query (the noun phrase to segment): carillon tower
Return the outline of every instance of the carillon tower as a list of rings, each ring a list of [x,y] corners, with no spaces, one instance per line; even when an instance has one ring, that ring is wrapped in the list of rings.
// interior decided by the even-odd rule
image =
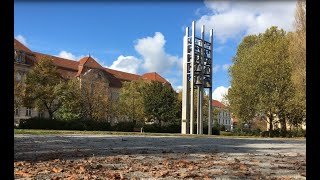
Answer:
[[[181,134],[203,134],[203,93],[206,87],[209,91],[209,107],[207,110],[209,111],[208,116],[208,134],[211,135],[212,133],[212,78],[212,67],[213,49],[212,45],[213,41],[213,29],[210,30],[210,42],[204,40],[205,31],[205,27],[206,26],[202,25],[201,32],[201,37],[196,37],[196,24],[194,20],[192,23],[191,37],[189,34],[189,27],[186,28],[186,34],[184,38],[183,47],[183,80],[182,103],[182,125]],[[194,108],[197,108],[196,115],[196,122],[197,128],[195,133],[194,128],[195,120]],[[197,93],[195,98],[194,91],[197,88]],[[194,102],[196,99],[196,107],[194,107]]]

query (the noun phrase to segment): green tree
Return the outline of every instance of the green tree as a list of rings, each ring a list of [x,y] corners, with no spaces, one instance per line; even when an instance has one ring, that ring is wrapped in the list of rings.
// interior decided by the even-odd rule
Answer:
[[[146,85],[146,82],[142,80],[136,80],[138,81],[125,82],[124,81],[123,86],[120,91],[118,106],[120,117],[120,118],[125,119],[131,119],[135,126],[137,122],[142,123],[144,123],[146,115],[145,114],[143,94],[146,93],[144,89]]]
[[[249,121],[255,116],[264,115],[268,117],[271,131],[275,118],[279,119],[283,131],[286,131],[287,109],[286,111],[287,102],[292,98],[294,90],[291,79],[291,65],[288,56],[288,41],[285,31],[277,29],[277,27],[271,27],[261,34],[248,36],[244,38],[243,42],[239,46],[234,61],[234,65],[230,68],[231,86],[227,96],[231,108],[235,115],[242,120]]]
[[[81,117],[81,93],[79,80],[75,79],[72,79],[67,82],[66,86],[63,87],[62,92],[59,98],[61,100],[62,104],[62,105],[58,111],[57,111],[56,115],[59,119],[68,120],[80,119]]]
[[[144,107],[146,116],[148,120],[157,122],[160,127],[163,121],[164,122],[171,122],[175,120],[176,118],[177,113],[176,111],[177,107],[176,102],[177,104],[176,92],[172,89],[173,88],[169,85],[154,81],[152,81],[146,85],[145,90],[143,95],[144,101]]]
[[[65,85],[65,81],[61,77],[57,69],[54,65],[51,60],[47,59],[41,59],[35,67],[27,73],[26,77],[25,86],[25,92],[23,98],[23,102],[25,107],[30,107],[28,108],[34,107],[40,111],[45,110],[48,112],[50,120],[52,119],[55,112],[61,107],[62,103],[60,97],[63,91],[62,90]]]

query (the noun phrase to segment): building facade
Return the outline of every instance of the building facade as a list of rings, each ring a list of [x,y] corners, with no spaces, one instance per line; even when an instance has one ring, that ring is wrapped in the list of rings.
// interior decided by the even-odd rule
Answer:
[[[44,59],[50,59],[57,68],[62,78],[67,80],[71,79],[76,78],[81,82],[88,76],[93,76],[98,79],[103,78],[106,85],[108,94],[111,99],[114,100],[118,99],[120,90],[122,86],[123,82],[138,80],[153,81],[157,81],[166,84],[170,84],[169,82],[156,72],[152,72],[141,75],[133,74],[107,68],[100,65],[95,59],[90,56],[83,57],[78,61],[71,60],[37,52],[32,51],[27,47],[18,41],[19,40],[14,39],[14,59],[15,77],[15,81],[23,83],[27,73],[30,69],[40,61]],[[32,117],[48,117],[48,112],[38,112],[35,108],[17,107],[14,110],[14,124],[17,125],[20,119],[26,119]]]
[[[231,131],[232,129],[231,115],[230,113],[224,104],[219,101],[215,100],[212,100],[213,108],[213,110],[218,110],[218,113],[214,119],[216,119],[221,126],[223,125],[225,127],[226,131]]]

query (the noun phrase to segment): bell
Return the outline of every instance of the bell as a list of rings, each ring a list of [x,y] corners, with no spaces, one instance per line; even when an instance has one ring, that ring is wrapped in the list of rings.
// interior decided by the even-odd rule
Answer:
[[[212,87],[211,83],[209,78],[207,79],[206,79],[205,83],[205,87],[210,88]]]
[[[202,70],[201,65],[199,64],[197,65],[195,65],[195,72],[201,72]]]
[[[209,58],[207,58],[206,61],[209,66],[211,63],[211,59]]]
[[[210,75],[210,67],[206,67],[205,70],[204,74],[206,75]]]
[[[195,85],[202,85],[202,80],[201,82],[200,76],[197,76],[196,80]]]

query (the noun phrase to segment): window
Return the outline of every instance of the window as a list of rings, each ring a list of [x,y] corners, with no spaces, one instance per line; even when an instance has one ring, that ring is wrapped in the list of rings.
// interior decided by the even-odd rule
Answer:
[[[15,108],[14,110],[14,114],[15,116],[19,116],[19,108]]]
[[[31,116],[32,115],[32,111],[31,108],[27,108],[26,111],[26,116]]]
[[[24,62],[25,56],[24,52],[20,51],[17,51],[17,49],[14,53],[14,57],[17,62]]]

